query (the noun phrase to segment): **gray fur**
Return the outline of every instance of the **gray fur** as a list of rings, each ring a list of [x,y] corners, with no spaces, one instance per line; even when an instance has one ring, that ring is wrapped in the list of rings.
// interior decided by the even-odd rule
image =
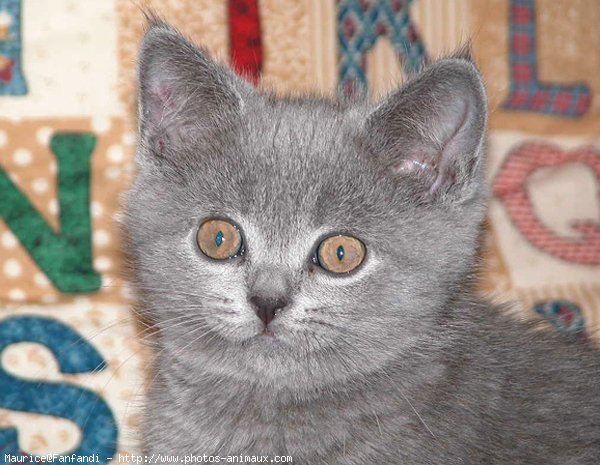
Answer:
[[[137,179],[127,197],[125,229],[133,279],[144,315],[156,326],[157,353],[146,412],[144,441],[147,454],[289,454],[300,465],[373,464],[526,464],[600,464],[600,363],[598,353],[587,345],[570,342],[560,336],[530,329],[480,298],[472,290],[485,198],[482,149],[486,120],[486,103],[480,76],[469,59],[451,58],[436,62],[380,104],[334,102],[316,97],[279,98],[254,90],[166,25],[154,20],[143,41],[139,67],[140,91],[140,138]],[[365,243],[368,255],[362,267],[347,276],[332,276],[310,261],[316,246],[325,235],[339,232],[354,235]],[[233,219],[243,230],[246,254],[221,264],[204,257],[193,240],[201,221],[213,217]],[[271,324],[275,337],[259,336],[262,326],[246,299],[249,291],[285,295],[291,302]]]

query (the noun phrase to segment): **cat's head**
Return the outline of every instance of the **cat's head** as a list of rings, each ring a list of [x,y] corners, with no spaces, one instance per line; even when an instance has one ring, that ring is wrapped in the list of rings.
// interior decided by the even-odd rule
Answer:
[[[473,63],[463,58],[439,60],[378,104],[344,104],[316,98],[278,98],[255,89],[169,27],[158,22],[150,27],[143,41],[139,65],[139,142],[136,180],[127,197],[126,233],[135,271],[133,279],[145,311],[156,324],[163,355],[192,381],[206,371],[231,375],[245,381],[306,389],[367,374],[393,360],[408,356],[432,343],[447,302],[460,290],[473,267],[485,196],[482,151],[486,121],[486,103],[481,79]]]

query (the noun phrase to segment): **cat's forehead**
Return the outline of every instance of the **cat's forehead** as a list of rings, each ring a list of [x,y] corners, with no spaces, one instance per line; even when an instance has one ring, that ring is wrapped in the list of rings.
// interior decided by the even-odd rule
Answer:
[[[354,139],[360,127],[360,123],[355,111],[324,100],[304,98],[295,100],[285,99],[262,101],[252,107],[244,116],[249,147],[261,150],[253,154],[259,156],[269,155],[281,158],[280,162],[292,161],[299,156],[313,158],[312,163],[319,165],[337,159],[346,152],[352,152]]]
[[[376,185],[376,176],[357,138],[360,127],[356,117],[346,110],[308,100],[301,102],[276,102],[248,111],[235,136],[222,147],[223,153],[217,164],[211,161],[204,174],[209,182],[202,185],[207,202],[214,204],[217,211],[222,208],[227,215],[245,218],[265,229],[298,231],[308,226],[316,228],[324,224],[330,224],[344,230],[351,218],[357,224],[363,218],[376,215],[385,210],[373,192],[384,187]]]
[[[263,188],[269,195],[271,201],[277,204],[277,199],[286,199],[298,206],[323,201],[337,195],[351,197],[364,191],[363,183],[368,183],[370,166],[361,150],[357,135],[360,127],[348,111],[311,101],[305,101],[292,104],[276,104],[266,108],[255,117],[250,117],[247,122],[247,128],[241,139],[241,154],[243,167],[249,178],[260,179]],[[237,164],[234,158],[231,163]]]

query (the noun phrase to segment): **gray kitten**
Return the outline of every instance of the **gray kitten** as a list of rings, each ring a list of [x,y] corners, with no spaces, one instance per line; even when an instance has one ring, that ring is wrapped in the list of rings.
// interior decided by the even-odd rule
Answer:
[[[486,99],[480,75],[468,58],[446,58],[433,64],[379,104],[337,102],[309,97],[279,98],[251,87],[168,26],[154,19],[143,40],[139,65],[139,125],[138,174],[127,199],[126,231],[135,284],[143,311],[156,327],[158,348],[147,406],[144,439],[147,453],[184,455],[219,454],[291,455],[295,464],[474,464],[600,464],[600,356],[592,347],[517,322],[474,294],[474,275],[485,202],[483,147],[486,127]]]

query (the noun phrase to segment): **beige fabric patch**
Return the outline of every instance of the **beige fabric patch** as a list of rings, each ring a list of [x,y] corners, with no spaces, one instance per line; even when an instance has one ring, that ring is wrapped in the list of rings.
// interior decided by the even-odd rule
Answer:
[[[104,0],[96,2],[82,2],[74,0],[34,0],[22,2],[22,35],[23,69],[28,88],[28,94],[24,96],[0,96],[0,114],[4,117],[52,117],[85,116],[106,118],[123,114],[123,108],[117,97],[117,26],[115,10],[116,0]]]

